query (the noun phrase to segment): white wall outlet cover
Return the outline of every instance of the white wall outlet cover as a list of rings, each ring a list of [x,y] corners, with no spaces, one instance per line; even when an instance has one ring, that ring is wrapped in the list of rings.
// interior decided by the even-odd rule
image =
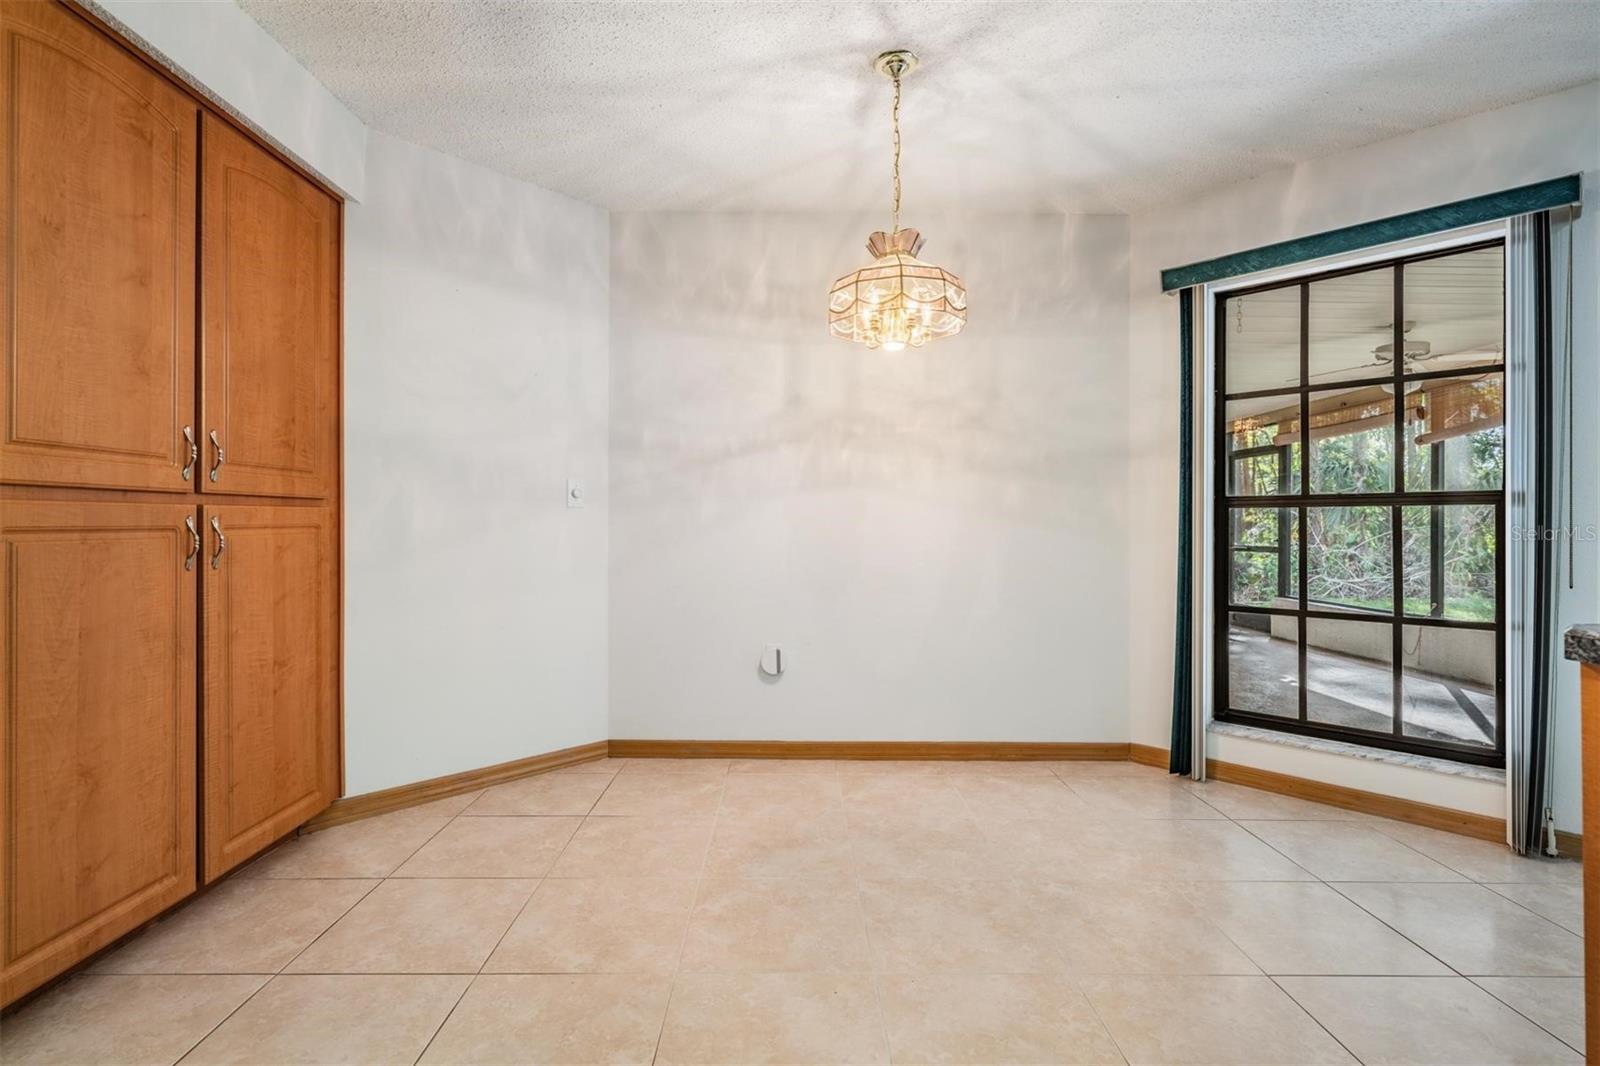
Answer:
[[[773,677],[781,676],[787,667],[786,656],[780,645],[770,644],[765,646],[761,656],[760,667],[763,673]]]
[[[566,485],[566,503],[568,508],[581,508],[585,506],[586,500],[586,489],[584,483],[581,479],[569,478]]]

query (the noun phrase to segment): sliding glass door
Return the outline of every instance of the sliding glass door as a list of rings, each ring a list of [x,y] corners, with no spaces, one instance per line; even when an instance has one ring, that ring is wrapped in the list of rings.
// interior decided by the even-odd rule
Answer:
[[[1485,764],[1504,765],[1503,709],[1504,375],[1504,259],[1499,241],[1218,295],[1215,310],[1215,460],[1216,718]]]

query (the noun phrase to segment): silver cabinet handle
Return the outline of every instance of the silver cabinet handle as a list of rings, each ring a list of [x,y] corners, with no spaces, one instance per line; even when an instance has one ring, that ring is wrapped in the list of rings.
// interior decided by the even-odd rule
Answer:
[[[191,538],[191,544],[190,549],[185,559],[184,566],[185,571],[192,571],[195,561],[201,549],[201,537],[192,515],[186,517],[184,521]]]
[[[217,542],[216,548],[211,558],[211,568],[215,570],[220,568],[220,560],[226,548],[226,539],[222,531],[219,518],[214,516],[209,520]]]
[[[190,480],[192,474],[199,455],[199,450],[190,425],[183,426],[182,434],[188,446],[188,457],[182,469],[181,476],[184,481]]]
[[[225,460],[225,453],[217,434],[217,431],[213,429],[208,436],[215,450],[215,462],[210,471],[210,480],[214,483],[218,481],[220,470]]]

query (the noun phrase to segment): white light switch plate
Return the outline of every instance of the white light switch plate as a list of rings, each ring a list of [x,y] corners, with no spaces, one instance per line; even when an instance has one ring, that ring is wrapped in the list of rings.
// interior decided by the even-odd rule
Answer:
[[[581,479],[569,478],[567,482],[566,495],[566,503],[568,508],[581,508],[585,506],[586,500],[586,489],[584,483]]]

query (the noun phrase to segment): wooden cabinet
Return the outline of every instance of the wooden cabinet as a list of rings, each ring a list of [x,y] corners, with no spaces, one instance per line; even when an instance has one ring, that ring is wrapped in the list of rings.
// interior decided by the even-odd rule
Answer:
[[[335,799],[340,785],[340,202],[111,35],[87,13],[57,0],[0,0],[0,428],[0,890],[0,1007],[37,988],[291,832]]]
[[[333,484],[338,321],[338,205],[335,201],[232,127],[209,115],[203,121],[202,426],[206,433],[207,475],[200,481],[203,491],[301,497],[327,497]]]
[[[204,880],[211,881],[327,807],[338,794],[338,720],[336,711],[337,649],[333,526],[327,510],[316,506],[207,506],[202,511],[208,559],[202,569],[204,694],[202,719]]]
[[[1600,834],[1600,796],[1600,664],[1585,660],[1580,668],[1581,758],[1582,825],[1592,842]],[[1585,987],[1586,1059],[1591,1062],[1600,1061],[1600,935],[1585,936]],[[1582,901],[1584,928],[1591,931],[1600,930],[1600,862],[1586,847],[1582,873]]]
[[[196,103],[124,50],[57,4],[7,1],[0,5],[0,82],[4,85],[4,136],[0,138],[0,191],[0,288],[10,315],[2,319],[0,468],[6,481],[189,491],[183,474],[190,455],[183,431],[194,419]]]
[[[155,504],[6,501],[0,575],[7,596],[0,637],[5,683],[0,686],[0,758],[8,777],[0,794],[0,870],[0,936],[3,940],[3,1000],[9,1001],[182,898],[195,887],[195,679],[197,561],[192,563],[194,508],[181,503]]]

